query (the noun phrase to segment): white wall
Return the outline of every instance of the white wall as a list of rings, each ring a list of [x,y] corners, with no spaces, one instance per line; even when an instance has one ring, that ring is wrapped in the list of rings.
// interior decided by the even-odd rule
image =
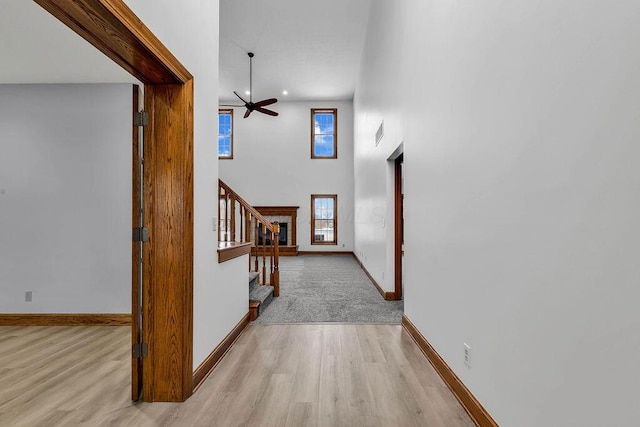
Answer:
[[[298,206],[297,243],[300,251],[353,251],[353,103],[342,101],[338,102],[279,102],[271,107],[280,114],[274,117],[254,112],[248,119],[243,119],[244,108],[236,108],[234,114],[234,159],[219,160],[220,178],[254,206]],[[338,108],[338,159],[310,159],[310,108]],[[338,194],[338,245],[311,245],[310,226],[310,194]]]
[[[638,2],[489,0],[484,2],[416,1],[393,3],[377,0],[373,7],[360,84],[355,97],[356,149],[356,205],[368,210],[383,205],[384,194],[376,190],[385,178],[382,164],[392,145],[404,140],[406,220],[405,312],[499,424],[505,426],[624,426],[637,424],[640,340],[638,241],[640,237],[640,144],[640,52],[636,47],[640,35]],[[384,252],[375,220],[356,223],[356,250]],[[380,119],[397,124],[393,140],[371,149],[371,137]],[[472,368],[463,365],[463,341],[472,345]],[[380,40],[381,27],[390,39]]]
[[[0,83],[38,83],[135,83],[141,85],[136,79],[97,49],[66,26],[36,2],[19,0],[2,0],[2,14],[0,14],[0,57],[3,63],[0,67]]]
[[[132,88],[130,84],[76,85],[0,85],[0,313],[131,313],[131,236]],[[25,302],[25,291],[33,291],[33,302]]]
[[[403,105],[414,97],[415,90],[406,93],[402,73],[404,69],[403,43],[403,27],[393,28],[388,26],[390,22],[401,22],[399,15],[404,8],[387,5],[383,8],[374,3],[369,19],[369,28],[361,66],[361,73],[354,99],[354,125],[355,141],[354,145],[355,243],[355,253],[379,285],[386,291],[394,291],[394,256],[393,252],[394,222],[394,176],[393,161],[388,160],[403,145]],[[376,146],[376,132],[384,120],[384,135]]]
[[[127,4],[186,67],[194,77],[194,205],[194,370],[208,356],[248,311],[248,290],[247,275],[237,274],[236,270],[217,264],[217,232],[213,230],[214,219],[217,215],[216,203],[218,170],[217,161],[218,62],[219,14],[218,0],[191,0],[178,2],[170,0],[159,0],[151,3],[143,0],[126,0]]]

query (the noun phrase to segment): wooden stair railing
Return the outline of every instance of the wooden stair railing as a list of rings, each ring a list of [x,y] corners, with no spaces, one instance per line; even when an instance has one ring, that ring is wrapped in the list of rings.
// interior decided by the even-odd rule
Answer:
[[[249,271],[253,260],[254,271],[260,272],[261,284],[274,286],[273,297],[279,297],[279,226],[278,222],[271,223],[224,182],[219,179],[218,196],[218,242],[236,242],[253,243],[252,251],[249,260]],[[268,268],[269,273],[267,282],[267,257],[269,261]],[[263,259],[260,267],[260,257]]]

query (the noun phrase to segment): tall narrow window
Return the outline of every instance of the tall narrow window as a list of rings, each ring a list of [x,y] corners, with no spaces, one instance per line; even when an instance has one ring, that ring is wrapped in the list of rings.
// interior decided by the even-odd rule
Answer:
[[[337,159],[337,109],[332,109],[311,109],[311,159]]]
[[[336,245],[338,240],[337,231],[337,195],[311,195],[311,244],[318,245]]]
[[[219,125],[218,148],[218,157],[221,159],[233,159],[233,109],[219,109]]]

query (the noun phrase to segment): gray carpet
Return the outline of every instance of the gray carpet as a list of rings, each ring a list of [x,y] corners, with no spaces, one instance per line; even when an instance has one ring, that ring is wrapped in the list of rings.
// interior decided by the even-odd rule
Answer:
[[[361,323],[400,323],[403,312],[403,301],[385,301],[352,256],[348,255],[301,255],[297,257],[280,257],[280,297],[274,299],[254,323],[298,323],[321,322]]]

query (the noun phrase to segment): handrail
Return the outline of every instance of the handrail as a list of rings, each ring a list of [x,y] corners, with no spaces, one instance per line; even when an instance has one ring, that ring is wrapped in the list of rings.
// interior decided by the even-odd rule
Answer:
[[[273,224],[268,220],[247,202],[225,183],[219,178],[219,186],[223,188],[227,194],[232,195],[234,199],[238,202],[258,220],[264,224],[270,231],[275,232]]]

